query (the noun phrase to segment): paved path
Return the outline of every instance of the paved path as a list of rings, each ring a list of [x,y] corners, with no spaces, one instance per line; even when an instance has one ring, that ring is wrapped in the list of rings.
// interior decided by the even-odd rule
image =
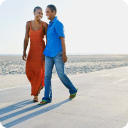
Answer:
[[[68,100],[69,94],[68,90],[62,85],[59,79],[52,80],[53,90],[53,102],[42,106],[36,105],[38,104],[32,102],[33,97],[31,97],[30,92],[30,85],[27,85],[8,89],[4,89],[0,90],[0,121],[4,127],[9,128],[9,127],[16,128],[124,128],[128,121],[128,67],[124,67],[120,68],[113,69],[100,71],[84,74],[69,77],[71,80],[78,89],[78,93],[76,98],[72,100]],[[44,92],[43,90],[40,95],[40,101],[43,96]]]

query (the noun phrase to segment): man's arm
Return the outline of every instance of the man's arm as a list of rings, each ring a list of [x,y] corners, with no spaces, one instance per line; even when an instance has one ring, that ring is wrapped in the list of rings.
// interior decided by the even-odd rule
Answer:
[[[66,48],[65,42],[65,38],[60,36],[62,47],[63,51],[62,58],[65,64],[66,60],[67,61]]]
[[[66,51],[65,38],[64,31],[64,27],[62,23],[60,22],[56,22],[55,27],[55,29],[57,33],[60,38],[62,46],[63,52],[62,58],[64,63],[67,61]]]

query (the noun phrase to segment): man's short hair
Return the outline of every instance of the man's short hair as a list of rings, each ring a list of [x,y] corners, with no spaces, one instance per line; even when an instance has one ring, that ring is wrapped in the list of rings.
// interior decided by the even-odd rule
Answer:
[[[34,12],[38,9],[42,10],[42,8],[38,6],[37,5],[34,9]]]
[[[49,7],[52,12],[55,11],[56,14],[57,12],[57,10],[55,6],[51,4],[46,7]]]

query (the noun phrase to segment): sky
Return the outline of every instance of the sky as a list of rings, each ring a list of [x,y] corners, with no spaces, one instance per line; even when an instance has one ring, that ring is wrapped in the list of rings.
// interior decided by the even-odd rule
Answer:
[[[23,43],[25,35],[25,26],[27,21],[34,19],[33,10],[35,6],[39,6],[43,8],[44,15],[42,20],[49,23],[45,14],[45,9],[48,4],[54,4],[57,8],[57,16],[60,21],[64,24],[66,47],[67,54],[128,54],[128,0],[66,0],[62,1],[58,0],[20,0],[0,0],[0,54],[22,54],[23,50]],[[28,45],[27,52],[30,50]]]

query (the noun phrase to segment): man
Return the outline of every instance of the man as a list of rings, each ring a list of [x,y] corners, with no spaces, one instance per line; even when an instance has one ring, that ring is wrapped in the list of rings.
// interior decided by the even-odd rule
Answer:
[[[46,15],[49,20],[50,20],[47,30],[47,44],[43,53],[45,56],[45,89],[44,98],[43,96],[41,103],[40,101],[40,105],[47,103],[50,103],[52,100],[52,93],[51,82],[52,70],[54,65],[54,63],[57,71],[57,73],[61,81],[69,90],[70,95],[69,99],[71,99],[75,98],[77,91],[77,90],[73,85],[69,79],[64,72],[64,64],[67,60],[66,51],[65,41],[65,37],[63,28],[63,24],[57,19],[56,13],[57,11],[55,6],[53,5],[48,5],[46,9]]]

